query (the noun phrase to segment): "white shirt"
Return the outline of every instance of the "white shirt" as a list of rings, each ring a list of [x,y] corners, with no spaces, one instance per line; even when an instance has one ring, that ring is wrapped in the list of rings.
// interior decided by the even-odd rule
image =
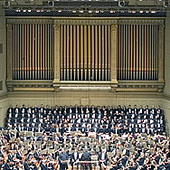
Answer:
[[[74,152],[74,157],[76,161],[77,158],[77,152]]]
[[[104,160],[105,158],[105,153],[102,153],[101,158],[101,160]]]
[[[126,153],[126,149],[123,150],[123,155],[127,154]]]

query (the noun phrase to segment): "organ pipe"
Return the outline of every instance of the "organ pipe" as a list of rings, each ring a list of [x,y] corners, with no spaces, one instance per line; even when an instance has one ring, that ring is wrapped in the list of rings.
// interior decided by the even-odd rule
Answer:
[[[119,35],[118,52],[119,50],[118,59],[118,80],[158,80],[158,47],[158,25],[119,25]]]
[[[61,73],[63,73],[64,77],[61,77],[61,80],[70,80],[87,81],[91,80],[96,81],[109,81],[110,79],[110,45],[111,41],[110,38],[111,32],[110,25],[102,26],[104,25],[67,25],[67,32],[64,24],[64,26],[61,25],[61,38],[64,34],[64,38],[61,41],[61,60],[63,57],[63,61],[67,63],[67,72],[65,69],[65,63],[64,66],[61,62]],[[70,55],[69,61],[68,60],[64,53],[71,54],[73,49],[73,55]],[[70,37],[70,41],[66,40],[65,36],[67,35],[70,34],[69,39]],[[72,63],[73,63],[72,68],[68,67],[68,63]],[[72,79],[71,76],[71,71],[73,68],[74,72]],[[73,26],[73,32],[72,30],[71,32],[72,28]]]
[[[54,69],[53,62],[53,30],[53,26],[49,24],[13,24],[13,36],[12,34],[13,42],[13,59],[13,79],[16,80],[49,80],[53,79],[53,73]]]

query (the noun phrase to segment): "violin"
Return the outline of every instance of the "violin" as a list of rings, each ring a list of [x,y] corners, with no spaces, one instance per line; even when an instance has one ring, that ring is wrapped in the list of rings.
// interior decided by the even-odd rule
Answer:
[[[37,162],[35,158],[32,158],[29,162],[28,160],[28,164],[32,163],[33,162],[36,166],[38,169],[40,166],[38,162]]]
[[[25,160],[25,155],[21,153],[21,155],[20,155],[23,163]]]
[[[50,164],[52,164],[55,170],[57,170],[59,165],[57,163],[55,159],[50,159],[52,160],[49,160],[44,164],[48,166]]]
[[[4,163],[6,163],[8,155],[7,156],[7,152],[4,152],[2,153],[4,160],[3,159]]]

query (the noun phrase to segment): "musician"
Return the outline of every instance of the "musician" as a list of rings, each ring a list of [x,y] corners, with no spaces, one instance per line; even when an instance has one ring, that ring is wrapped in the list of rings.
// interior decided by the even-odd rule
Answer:
[[[85,151],[82,156],[81,159],[81,161],[91,161],[91,155],[88,151],[88,149],[85,149]],[[86,168],[90,167],[90,170],[92,170],[92,168],[91,163],[86,164],[87,167]]]
[[[10,140],[14,135],[9,131],[6,137],[6,138],[9,143]]]
[[[51,156],[49,156],[46,162],[46,165],[47,169],[52,170],[54,170],[54,162]]]
[[[86,143],[81,147],[84,149],[89,151],[90,150],[90,146],[89,146],[88,142],[84,142]]]
[[[113,166],[112,164],[112,168],[109,170],[117,170],[121,168],[122,166],[121,167],[120,162],[116,162]]]
[[[125,154],[123,154],[121,160],[121,164],[122,162],[123,167],[126,167],[126,165],[128,158]]]
[[[160,153],[159,155],[158,151],[154,157],[155,160],[158,165],[161,158]]]
[[[34,153],[35,160],[36,159],[39,163],[40,160],[39,153],[40,155],[39,150],[36,150]]]
[[[143,152],[141,152],[141,156],[137,159],[137,161],[139,165],[139,166],[143,166],[145,158],[145,156]]]
[[[32,148],[32,150],[36,150],[36,146],[35,141],[33,141]]]
[[[3,170],[11,170],[12,169],[9,164],[10,163],[5,163],[3,167]]]
[[[168,159],[166,163],[165,161],[165,168],[168,170],[170,169],[170,159]]]
[[[72,167],[72,170],[73,170],[73,165],[74,163],[79,161],[79,155],[78,150],[76,147],[74,151],[71,155],[70,158],[70,163]],[[79,165],[77,162],[77,168],[78,170],[78,165]]]
[[[64,170],[68,169],[68,163],[67,165],[68,158],[68,154],[64,151],[64,147],[63,149],[62,147],[61,152],[59,155],[59,158],[58,158],[60,166],[60,170]]]
[[[42,160],[42,162],[40,166],[41,170],[47,170],[47,168],[45,164],[45,160]]]
[[[9,152],[8,155],[7,161],[9,162],[13,162],[13,157],[15,156],[10,153],[12,152]]]
[[[102,149],[102,151],[99,155],[98,160],[99,158],[99,162],[100,170],[103,168],[101,166],[105,167],[104,168],[104,170],[106,170],[107,162],[108,159],[107,154],[105,150],[106,149]]]
[[[83,135],[87,136],[87,129],[85,125],[85,123],[83,123],[81,128],[80,129]]]
[[[20,160],[22,160],[21,153],[19,149],[16,154],[16,158]]]

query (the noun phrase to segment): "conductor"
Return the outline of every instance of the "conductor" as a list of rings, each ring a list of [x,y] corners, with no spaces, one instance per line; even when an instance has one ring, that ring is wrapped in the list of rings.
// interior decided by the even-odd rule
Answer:
[[[62,148],[60,155],[59,153],[59,158],[58,158],[60,166],[60,170],[64,170],[68,169],[68,162],[67,164],[68,160],[68,155],[65,151],[64,153],[64,148]]]

